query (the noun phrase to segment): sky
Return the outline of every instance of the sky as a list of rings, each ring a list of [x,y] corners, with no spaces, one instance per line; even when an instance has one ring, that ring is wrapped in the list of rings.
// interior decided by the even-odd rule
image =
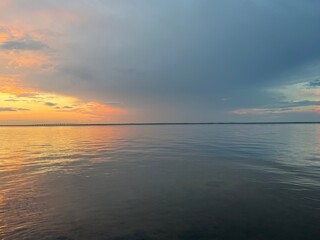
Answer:
[[[138,122],[209,122],[286,121],[320,121],[320,0],[126,0],[0,0],[0,124],[67,123],[115,123]]]

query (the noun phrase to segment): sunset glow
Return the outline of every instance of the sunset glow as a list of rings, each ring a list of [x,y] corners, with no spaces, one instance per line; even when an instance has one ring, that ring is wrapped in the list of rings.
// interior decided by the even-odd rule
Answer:
[[[233,3],[192,1],[187,3],[171,2],[152,4],[116,1],[53,1],[1,0],[0,8],[0,124],[31,123],[102,123],[155,122],[294,121],[317,121],[319,117],[320,95],[320,61],[318,57],[320,36],[318,30],[319,14],[313,14],[319,6],[315,3],[291,3],[290,12],[284,3],[250,0],[242,4],[238,0]],[[219,13],[228,12],[232,18]],[[212,8],[212,13],[203,10]],[[298,18],[300,24],[294,28]]]
[[[124,115],[124,110],[106,105],[98,102],[84,102],[75,97],[67,96],[51,93],[42,92],[23,86],[16,76],[2,76],[0,80],[2,84],[0,88],[0,102],[2,103],[0,109],[0,120],[6,123],[22,123],[18,120],[23,120],[23,122],[37,123],[82,123],[101,122],[109,120],[113,117]]]
[[[314,240],[320,237],[320,10],[320,0],[56,0],[0,0],[0,240],[43,240],[47,239],[74,240],[196,240],[215,239]]]
[[[53,77],[58,60],[61,55],[59,52],[59,43],[51,45],[51,40],[52,42],[56,35],[43,27],[49,26],[58,13],[60,16],[59,21],[70,24],[76,21],[80,21],[81,17],[71,12],[64,11],[57,9],[46,9],[48,8],[37,11],[29,18],[34,19],[41,19],[40,25],[33,25],[32,21],[15,21],[11,17],[5,18],[6,14],[1,17],[8,23],[0,25],[0,101],[0,124],[23,124],[46,123],[102,123],[116,121],[122,121],[123,116],[125,116],[126,110],[118,106],[113,106],[109,104],[105,104],[97,99],[93,98],[83,100],[81,96],[57,93],[52,91],[45,91],[38,88],[33,80],[42,77],[44,82],[48,77],[53,82],[60,79]],[[5,13],[6,8],[15,7],[8,2],[4,2],[0,11]]]

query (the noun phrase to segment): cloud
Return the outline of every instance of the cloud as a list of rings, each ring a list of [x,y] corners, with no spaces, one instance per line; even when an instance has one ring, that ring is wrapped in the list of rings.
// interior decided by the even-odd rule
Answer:
[[[272,114],[280,114],[292,112],[310,112],[319,111],[320,101],[315,101],[305,100],[303,101],[281,102],[277,103],[273,106],[266,107],[262,108],[256,108],[238,109],[231,111],[232,114],[239,115],[251,115]]]
[[[307,83],[306,86],[311,88],[315,88],[320,87],[320,79],[317,79],[313,80]]]
[[[11,112],[24,111],[28,111],[31,109],[22,108],[18,108],[4,107],[0,107],[0,112]]]
[[[261,108],[243,109],[239,109],[232,111],[232,114],[239,115],[271,115],[278,114],[295,113],[299,113],[312,112],[316,111],[316,108],[309,108],[293,107],[290,107],[286,108]]]
[[[34,88],[25,88],[25,87],[18,75],[9,75],[5,76],[0,76],[0,104],[7,106],[4,104],[10,102],[10,107],[0,107],[0,121],[14,121],[18,120],[32,122],[49,122],[53,123],[62,122],[67,122],[71,123],[78,122],[86,123],[91,122],[104,122],[111,117],[119,119],[126,113],[126,109],[121,109],[117,107],[111,107],[103,103],[88,101],[71,96],[66,96],[48,92],[44,92]],[[12,113],[14,113],[15,118],[13,120]],[[47,106],[49,107],[43,107],[43,105]]]
[[[16,95],[17,97],[26,98],[37,98],[38,94],[39,93],[21,93]]]
[[[37,95],[38,93],[33,89],[26,87],[25,84],[22,83],[18,75],[0,75],[0,93],[4,93],[14,95],[17,97],[33,97]]]
[[[291,79],[278,79],[282,74],[316,61],[320,56],[320,31],[317,24],[320,20],[320,16],[311,12],[320,4],[314,1],[304,2],[292,0],[281,3],[273,0],[263,3],[249,0],[241,3],[237,1],[191,1],[187,3],[180,1],[162,1],[158,3],[138,0],[135,4],[128,2],[101,3],[96,7],[92,7],[89,19],[81,28],[72,30],[73,36],[66,35],[65,38],[76,39],[66,46],[69,61],[62,60],[55,70],[57,74],[54,78],[59,80],[36,81],[42,86],[59,91],[75,93],[88,97],[95,97],[104,102],[114,99],[134,108],[141,108],[145,110],[144,117],[156,116],[165,119],[173,116],[182,119],[189,116],[188,112],[193,112],[192,118],[204,116],[214,119],[233,108],[250,107],[256,108],[273,102],[265,90],[271,86],[282,85]],[[232,96],[233,101],[220,101],[226,96]],[[109,26],[105,30],[101,31],[102,26]],[[93,43],[93,39],[101,40]],[[175,108],[180,111],[170,111]],[[158,111],[164,113],[159,116]]]
[[[289,107],[293,107],[306,106],[315,106],[320,105],[320,101],[314,101],[306,100],[302,100],[304,101],[300,101],[284,102],[279,102],[277,105]]]
[[[25,39],[14,40],[2,42],[2,43],[0,46],[3,50],[26,50],[37,51],[46,48],[46,45],[38,41],[28,38],[23,38]]]
[[[7,48],[21,48],[19,59],[16,55],[7,61],[13,72],[22,71],[24,83],[36,86],[42,91],[57,93],[68,96],[76,96],[86,101],[109,102],[121,102],[121,106],[135,113],[127,121],[183,121],[187,119],[191,121],[220,121],[229,120],[230,114],[235,109],[277,109],[285,113],[287,107],[297,110],[313,106],[315,99],[301,97],[280,99],[282,93],[267,91],[299,82],[306,82],[303,75],[311,65],[320,69],[320,31],[319,26],[320,16],[316,11],[320,6],[320,1],[282,0],[211,1],[203,0],[151,1],[147,0],[127,1],[87,1],[37,0],[30,2],[12,0],[0,19],[20,23],[25,32],[2,41],[20,41],[29,34],[33,40],[55,49],[57,54],[46,59],[25,54],[29,51],[21,49],[31,49],[36,53],[42,53],[43,46],[11,44]],[[64,8],[68,13],[56,17],[54,13]],[[71,21],[67,19],[82,15],[86,16],[80,21]],[[46,33],[36,37],[31,33],[42,30]],[[317,88],[317,81],[309,83],[309,88]],[[316,74],[307,80],[320,79]],[[33,72],[23,68],[32,68]],[[298,69],[300,75],[295,75]]]
[[[62,108],[67,109],[72,109],[74,107],[70,106],[65,106]]]
[[[58,105],[55,103],[49,102],[45,102],[44,105],[52,107]]]

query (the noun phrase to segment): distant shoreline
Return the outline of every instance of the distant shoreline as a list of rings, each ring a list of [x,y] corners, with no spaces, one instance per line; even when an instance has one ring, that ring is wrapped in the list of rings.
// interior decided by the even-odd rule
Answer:
[[[10,124],[6,125],[4,124],[0,124],[0,127],[60,127],[77,126],[81,127],[82,126],[146,126],[167,125],[259,125],[259,124],[263,125],[274,124],[274,125],[281,124],[320,124],[320,122],[189,122],[191,123],[187,122],[186,123],[182,122],[171,122],[163,123],[159,122],[155,122],[151,123],[116,123],[94,124],[75,124],[69,123],[63,124],[65,123],[57,124]]]

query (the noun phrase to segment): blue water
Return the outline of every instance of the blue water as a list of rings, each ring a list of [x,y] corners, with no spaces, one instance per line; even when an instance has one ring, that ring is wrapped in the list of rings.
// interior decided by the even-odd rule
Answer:
[[[122,240],[177,239],[262,239],[320,239],[320,124],[264,124],[257,125],[115,126],[61,127],[0,127],[0,239],[6,240],[27,239],[31,240],[46,239],[109,239]]]

